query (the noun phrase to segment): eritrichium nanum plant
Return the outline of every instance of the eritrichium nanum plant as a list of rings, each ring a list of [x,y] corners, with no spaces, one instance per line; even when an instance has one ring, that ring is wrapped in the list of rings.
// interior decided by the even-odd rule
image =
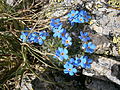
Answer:
[[[57,39],[61,41],[61,43],[62,47],[58,46],[54,52],[53,60],[54,59],[58,59],[59,62],[64,62],[63,65],[64,69],[64,73],[72,76],[76,74],[78,72],[78,68],[90,68],[93,60],[87,55],[87,53],[91,53],[89,55],[95,51],[96,46],[93,44],[88,32],[84,32],[81,30],[79,31],[79,35],[75,37],[78,38],[82,44],[80,44],[80,48],[84,51],[84,54],[79,57],[71,57],[69,54],[70,50],[69,49],[73,44],[73,42],[75,42],[69,30],[69,33],[68,30],[63,27],[63,24],[60,19],[56,18],[58,19],[51,19],[50,25],[51,31],[51,33],[48,32],[44,30],[39,32],[34,32],[30,33],[26,32],[21,32],[21,36],[20,37],[22,41],[23,42],[34,43],[38,43],[40,45],[44,45],[44,41],[48,38],[46,38],[47,36],[50,37],[50,34],[52,34],[52,36],[55,37],[51,39],[58,38],[60,39]],[[68,20],[66,21],[71,25],[69,26],[74,26],[76,24],[81,24],[88,23],[90,21],[91,17],[85,10],[79,10],[81,11],[75,10],[71,10],[67,15]]]

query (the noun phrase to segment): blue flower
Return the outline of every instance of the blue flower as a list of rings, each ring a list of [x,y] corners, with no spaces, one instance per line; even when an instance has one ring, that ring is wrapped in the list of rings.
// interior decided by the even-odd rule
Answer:
[[[80,64],[82,68],[91,68],[92,59],[89,59],[88,56],[81,56],[80,60],[81,58],[81,63]]]
[[[84,23],[86,21],[84,20],[85,18],[80,15],[77,17],[77,18],[72,21],[72,22],[79,23]]]
[[[28,37],[29,42],[34,43],[38,43],[38,33],[36,32],[32,32],[34,33],[31,33]]]
[[[84,17],[85,22],[87,22],[91,19],[91,15],[90,17],[87,12],[83,10],[82,10],[79,12],[82,17]]]
[[[22,42],[26,42],[27,40],[28,32],[21,32],[20,39],[22,39]]]
[[[83,68],[87,67],[86,66],[87,59],[86,56],[81,56],[80,59],[81,63],[80,61],[80,66]]]
[[[66,34],[67,34],[65,28],[61,33],[60,38],[64,38]]]
[[[67,74],[67,73],[72,76],[76,73],[77,73],[77,69],[72,66],[74,65],[70,64],[65,64],[64,66],[65,70],[64,68],[64,73]]]
[[[54,31],[53,37],[57,37],[60,38],[63,31],[64,31],[64,27],[63,29],[61,24],[58,28],[53,28],[53,33]]]
[[[81,60],[81,59],[76,57],[74,60],[74,58],[70,58],[70,60],[65,63],[67,64],[72,64],[72,65],[77,67],[80,66]]]
[[[77,57],[75,59],[74,65],[77,67],[79,67],[81,62],[81,59]]]
[[[74,25],[74,21],[72,21],[76,18],[77,18],[79,11],[72,10],[70,13],[68,13],[67,17],[68,15],[68,19],[72,26]]]
[[[91,39],[89,38],[91,37],[89,37],[87,32],[83,33],[81,30],[80,35],[82,35],[78,37],[83,41],[86,42]]]
[[[86,68],[91,68],[91,64],[93,60],[91,59],[87,59],[86,66]]]
[[[50,27],[51,26],[53,28],[57,28],[61,25],[63,24],[60,22],[60,19],[51,19]]]
[[[32,43],[39,43],[37,44],[41,45],[45,42],[42,40],[45,40],[47,35],[48,36],[50,35],[45,31],[41,31],[39,32],[35,32],[31,33],[25,32],[21,32],[22,35],[20,37],[23,41],[24,43],[26,41]],[[30,30],[30,28],[25,28],[25,30]],[[27,38],[28,36],[28,40]]]
[[[82,47],[85,49],[85,52],[92,53],[93,53],[96,47],[93,43],[92,45],[92,42],[88,42],[90,43],[84,43]]]
[[[34,42],[39,43],[37,44],[41,45],[45,42],[44,41],[42,41],[46,39],[46,36],[50,35],[45,31],[40,31],[37,36],[38,37],[34,39]]]
[[[38,42],[40,46],[41,45],[45,42],[42,40],[45,40],[47,35],[48,37],[49,35],[50,34],[45,31],[41,31],[37,34],[39,34],[38,38]]]
[[[73,10],[66,16],[70,17],[68,19],[72,26],[73,25],[75,24],[73,23],[83,23],[87,22],[91,19],[91,15],[90,17],[87,12],[83,10],[77,11]]]
[[[68,55],[66,54],[68,54],[68,50],[65,48],[61,48],[59,46],[57,51],[56,49],[56,56],[53,57],[56,58],[56,57],[61,61],[63,61],[63,59],[68,59]]]
[[[72,39],[69,35],[68,37],[68,34],[66,34],[62,39],[62,45],[63,43],[65,47],[66,46],[72,45],[72,41],[71,43]]]
[[[70,60],[66,62],[66,64],[70,64],[74,65],[75,60],[73,59],[75,58],[70,58]]]
[[[44,42],[42,38],[40,37],[38,37],[38,41],[39,45],[42,45]]]
[[[50,34],[45,31],[41,31],[40,30],[39,35],[44,41],[46,38],[46,36],[50,36],[48,35]]]
[[[89,14],[84,10],[80,10],[79,14],[82,16],[87,16]]]
[[[45,42],[42,41],[46,39],[46,38],[47,37],[43,36],[43,32],[38,32],[40,33],[36,32],[32,32],[34,33],[31,33],[29,37],[29,41],[32,43],[39,43],[37,44],[41,45]]]
[[[76,15],[78,15],[79,11],[71,10],[70,14],[69,12],[67,16],[69,17],[68,20],[73,20],[71,19],[75,18]]]
[[[29,42],[27,38],[28,38],[29,32],[21,32],[20,39],[22,39],[22,42]],[[31,28],[26,28],[28,27],[24,28],[24,30],[31,30]]]
[[[90,22],[89,21],[91,18],[91,16],[87,15],[88,16],[84,16],[85,23],[86,22]]]

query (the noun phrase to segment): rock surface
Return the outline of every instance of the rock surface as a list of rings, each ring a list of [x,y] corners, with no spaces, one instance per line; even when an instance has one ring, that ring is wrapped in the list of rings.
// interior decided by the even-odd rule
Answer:
[[[120,65],[120,62],[116,61],[116,60],[104,57],[99,56],[99,57],[96,58],[97,62],[93,62],[91,65],[91,69],[89,71],[84,69],[83,72],[84,75],[91,76],[91,77],[98,76],[98,77],[101,76],[105,76],[110,80],[114,82],[119,85],[120,85],[120,80],[115,76],[111,75],[113,72],[111,71],[111,67],[114,67],[112,66],[116,64]],[[115,72],[113,73],[117,73],[119,69],[117,70],[115,71],[117,72],[113,71]],[[118,74],[117,75],[118,77]]]

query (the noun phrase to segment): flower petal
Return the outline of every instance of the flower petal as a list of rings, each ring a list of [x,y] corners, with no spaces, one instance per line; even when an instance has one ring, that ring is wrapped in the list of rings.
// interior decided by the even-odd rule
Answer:
[[[91,68],[91,66],[92,65],[88,64],[87,63],[86,68]]]
[[[88,63],[92,63],[93,60],[92,59],[88,59],[87,63],[88,61]]]
[[[69,68],[68,64],[69,65],[70,64],[65,63],[67,64],[64,64],[64,68]]]
[[[82,68],[86,68],[86,64],[82,63],[80,63],[80,64]]]
[[[66,69],[64,69],[64,73],[66,74],[70,72]]]
[[[70,70],[69,75],[73,76],[75,74],[71,71]]]
[[[68,51],[65,47],[64,49],[64,53],[67,54],[68,52]]]
[[[68,59],[68,55],[64,55],[64,59]]]
[[[75,73],[77,73],[77,69],[75,68],[74,68],[71,70]]]
[[[87,44],[83,44],[82,46],[83,48],[87,48],[89,46]]]
[[[93,49],[97,48],[96,47],[93,43],[90,47]]]

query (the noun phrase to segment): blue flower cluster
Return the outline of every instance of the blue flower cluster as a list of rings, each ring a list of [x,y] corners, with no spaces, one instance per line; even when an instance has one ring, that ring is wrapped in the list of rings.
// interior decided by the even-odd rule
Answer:
[[[62,39],[62,44],[66,47],[70,46],[71,44],[72,46],[72,39],[66,31],[67,30],[62,27],[62,22],[61,24],[60,19],[52,19],[50,24],[53,34],[54,32],[53,37],[57,37]]]
[[[91,67],[92,59],[91,59],[87,56],[86,55],[79,57],[81,58],[77,57],[73,58],[69,58],[68,53],[68,52],[67,48],[72,45],[72,39],[70,35],[64,27],[63,29],[63,23],[59,20],[61,19],[51,19],[50,25],[53,35],[53,37],[56,37],[61,39],[63,41],[61,41],[64,46],[64,48],[58,47],[58,48],[55,52],[55,56],[54,54],[53,58],[57,58],[61,61],[65,61],[64,68],[64,73],[67,74],[71,75],[71,76],[75,75],[78,71],[78,69],[79,67],[84,68],[89,68]],[[47,36],[49,36],[49,33],[44,30],[43,31],[35,32],[30,33],[26,31],[27,32],[21,32],[20,39],[23,41],[21,42],[35,43],[39,43],[37,44],[42,45],[46,39]],[[82,10],[78,11],[72,10],[71,12],[67,14],[68,20],[71,24],[72,25],[74,25],[76,23],[85,23],[89,22],[89,21],[91,18],[85,10]],[[91,38],[90,38],[88,33],[86,32],[82,32],[81,30],[80,35],[78,38],[83,42],[82,48],[86,51],[85,52],[89,53],[93,53],[96,47],[91,41],[90,43]],[[24,29],[26,30],[30,30],[32,29],[26,28]]]
[[[89,59],[88,56],[81,56],[80,58],[76,57],[75,59],[73,58],[72,57],[69,61],[68,60],[64,66],[65,70],[64,68],[64,73],[67,74],[67,73],[72,76],[73,75],[76,73],[77,73],[77,68],[81,66],[83,68],[91,68],[92,59]],[[68,57],[68,50],[65,48],[61,48],[59,47],[57,51],[56,49],[56,55],[53,57],[56,58],[56,57],[61,61],[63,61],[63,59],[66,59],[67,61]]]
[[[31,33],[27,32],[21,32],[20,38],[22,41],[23,42],[35,43],[39,43],[37,44],[42,45],[43,44],[45,39],[46,39],[46,36],[49,36],[49,33],[45,31],[41,31],[39,32],[35,32]],[[27,30],[31,30],[29,29],[27,29]],[[26,30],[26,29],[25,29],[25,30]]]
[[[69,59],[68,52],[67,48],[63,48],[59,47],[58,48],[55,52],[56,52],[54,58],[58,58],[61,61],[66,60],[70,60],[66,62],[64,66],[65,70],[64,68],[64,73],[67,74],[71,75],[71,76],[77,73],[78,70],[76,69],[80,67],[85,68],[89,68],[91,67],[92,59],[89,59],[88,56],[84,55],[86,56],[81,56],[79,59],[78,57],[72,58]],[[50,25],[53,33],[53,37],[57,37],[62,39],[62,44],[66,47],[70,46],[71,44],[72,46],[72,39],[67,32],[66,29],[63,28],[63,25],[61,21],[59,20],[61,19],[51,19],[51,21]],[[68,17],[68,19],[72,26],[73,25],[75,24],[73,23],[84,23],[89,22],[90,18],[91,20],[91,16],[89,16],[87,12],[83,10],[77,11],[73,10],[67,15]],[[92,53],[95,51],[93,50],[97,47],[93,44],[91,43],[93,42],[88,42],[92,39],[88,36],[90,35],[86,32],[82,32],[81,30],[80,35],[78,38],[79,38],[85,43],[81,46],[85,49],[85,52]]]
[[[77,73],[77,69],[78,67],[87,68],[91,68],[92,59],[89,59],[88,56],[81,56],[80,58],[76,57],[75,59],[73,58],[72,57],[69,61],[68,60],[64,66],[65,69],[64,70],[65,75],[67,73],[72,76],[73,75]]]
[[[90,37],[88,36],[88,32],[84,32],[84,34],[81,30],[79,38],[82,39],[80,40],[84,42],[83,46],[82,44],[83,49],[85,49],[85,52],[89,53],[93,53],[96,47],[93,43],[92,45],[92,42],[86,42],[90,40]]]
[[[67,17],[68,16],[69,23],[70,21],[71,25],[74,25],[74,23],[84,23],[89,22],[90,18],[91,20],[91,16],[89,16],[87,12],[84,10],[77,11],[73,10],[69,13],[68,13]]]

